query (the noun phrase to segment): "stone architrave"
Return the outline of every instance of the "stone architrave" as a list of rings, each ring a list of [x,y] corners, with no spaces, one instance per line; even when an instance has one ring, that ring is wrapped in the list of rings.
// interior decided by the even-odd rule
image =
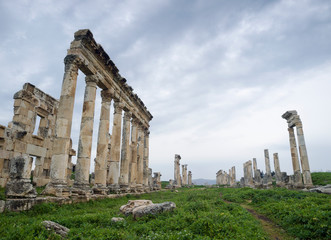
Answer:
[[[110,190],[115,192],[119,190],[119,177],[120,158],[121,136],[122,115],[122,111],[124,106],[124,104],[117,100],[115,100],[114,107],[114,112],[113,123],[111,141],[111,151],[110,156],[111,158],[109,168],[109,172],[108,181]]]
[[[309,163],[308,158],[305,141],[303,132],[302,123],[300,117],[297,113],[297,111],[293,110],[294,111],[289,111],[285,112],[282,116],[282,118],[286,119],[288,124],[289,130],[290,140],[290,144],[292,157],[292,161],[294,173],[294,177],[295,185],[300,185],[300,179],[297,175],[298,175],[298,165],[297,161],[293,155],[297,154],[297,149],[295,145],[295,138],[293,128],[296,127],[298,141],[301,166],[303,177],[303,183],[305,187],[313,187],[312,182]]]
[[[74,187],[78,187],[81,189],[85,188],[89,190],[89,179],[90,165],[92,144],[93,126],[94,120],[95,98],[96,98],[97,78],[94,76],[86,76],[86,86],[85,90],[83,108],[81,121],[79,142],[78,149],[77,162],[76,166]]]
[[[178,187],[181,187],[181,183],[180,170],[180,162],[181,156],[177,154],[175,154],[174,167],[174,185]]]
[[[263,179],[263,183],[267,186],[273,185],[272,184],[272,180],[270,164],[269,152],[268,149],[265,149],[264,151],[265,161],[266,173],[264,175]]]
[[[44,193],[59,196],[66,196],[70,195],[70,191],[67,186],[66,179],[66,172],[69,155],[70,138],[72,122],[75,94],[78,72],[78,66],[81,60],[75,55],[67,55],[64,60],[65,64],[65,71],[63,79],[61,94],[55,126],[56,137],[54,138],[53,149],[53,153],[51,161],[50,174],[50,181],[45,188]]]
[[[132,115],[132,113],[127,110],[126,109],[123,118],[123,123],[122,144],[121,155],[120,176],[120,180],[119,178],[120,183],[120,187],[122,191],[128,191],[129,185],[129,168],[131,156],[130,145],[130,123]]]
[[[97,150],[97,154],[95,162],[95,180],[94,193],[100,193],[104,194],[108,191],[106,189],[107,175],[107,164],[108,142],[109,131],[110,119],[110,107],[112,98],[112,94],[107,90],[103,90],[101,93],[102,102],[101,103],[101,109],[99,127],[98,137]]]
[[[188,185],[191,186],[192,186],[192,172],[190,171],[188,171]]]
[[[280,166],[279,162],[278,153],[274,153],[273,156],[274,162],[274,166],[276,178],[276,183],[278,186],[283,185],[282,180],[282,174],[280,170]]]

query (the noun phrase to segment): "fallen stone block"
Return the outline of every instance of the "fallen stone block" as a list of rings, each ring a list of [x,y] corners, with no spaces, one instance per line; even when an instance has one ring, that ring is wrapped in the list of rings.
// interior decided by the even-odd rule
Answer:
[[[144,216],[149,214],[154,215],[162,213],[162,212],[171,211],[176,208],[176,204],[173,202],[163,202],[165,203],[154,204],[143,206],[138,207],[133,210],[132,215],[133,213],[133,218],[136,219]]]
[[[113,217],[111,220],[111,222],[120,222],[124,221],[124,218],[118,217]]]
[[[50,221],[45,220],[45,221],[42,222],[43,226],[48,230],[52,230],[53,231],[57,234],[63,237],[66,237],[70,230],[70,229],[67,228],[57,223]]]
[[[127,216],[131,214],[134,209],[141,206],[145,206],[153,204],[154,203],[150,200],[129,200],[127,204],[120,207],[120,212]]]

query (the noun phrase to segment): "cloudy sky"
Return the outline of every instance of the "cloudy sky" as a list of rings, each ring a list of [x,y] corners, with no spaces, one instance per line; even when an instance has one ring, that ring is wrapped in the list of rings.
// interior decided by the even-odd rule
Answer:
[[[287,110],[297,110],[302,119],[311,171],[331,170],[331,94],[331,2],[326,0],[278,1],[262,0],[258,1],[238,0],[132,0],[124,1],[96,0],[92,1],[68,0],[49,1],[45,0],[33,1],[0,0],[0,102],[0,124],[6,125],[11,121],[13,113],[13,95],[27,81],[53,96],[59,98],[64,69],[63,61],[75,31],[88,28],[92,31],[96,41],[100,43],[132,87],[144,102],[154,117],[151,122],[150,149],[150,165],[154,171],[161,171],[163,180],[173,179],[173,166],[174,154],[181,154],[181,163],[186,164],[193,173],[193,178],[204,178],[215,179],[218,169],[227,170],[233,166],[237,168],[237,179],[243,175],[242,167],[244,162],[256,156],[259,169],[265,169],[263,151],[268,148],[270,153],[279,152],[281,171],[293,173],[290,155],[287,126],[286,121],[280,117]],[[84,88],[84,76],[81,72],[78,79],[72,136],[76,150],[78,140]],[[100,99],[98,90],[93,143],[93,160],[95,153],[100,105]]]

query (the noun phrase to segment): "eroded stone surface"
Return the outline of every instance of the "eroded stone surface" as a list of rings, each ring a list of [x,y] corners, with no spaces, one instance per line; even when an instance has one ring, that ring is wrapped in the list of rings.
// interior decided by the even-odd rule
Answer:
[[[70,230],[70,229],[67,228],[59,224],[52,221],[48,221],[46,220],[42,222],[42,225],[48,230],[54,231],[54,232],[62,237],[66,237],[68,234]]]
[[[146,205],[135,208],[132,212],[134,219],[136,219],[144,216],[149,214],[154,215],[162,213],[162,212],[171,211],[176,208],[176,204],[173,202],[165,202],[163,203]]]
[[[120,211],[126,216],[132,214],[133,210],[138,207],[143,206],[145,206],[153,204],[154,203],[150,200],[129,200],[127,204],[120,207]]]

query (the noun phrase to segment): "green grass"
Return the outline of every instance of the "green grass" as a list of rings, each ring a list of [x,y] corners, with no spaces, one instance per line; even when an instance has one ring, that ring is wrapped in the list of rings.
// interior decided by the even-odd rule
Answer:
[[[267,239],[267,235],[263,231],[261,225],[245,210],[236,204],[226,204],[219,197],[220,189],[210,189],[189,188],[185,189],[179,189],[178,193],[169,191],[165,191],[141,195],[136,197],[130,196],[117,199],[108,199],[61,206],[54,204],[44,204],[35,206],[32,210],[19,213],[5,213],[0,215],[0,239],[59,239],[57,236],[45,230],[41,225],[42,220],[51,220],[63,225],[71,229],[69,234],[68,239],[169,239]],[[132,216],[124,217],[119,211],[120,206],[127,203],[129,199],[149,199],[156,203],[168,201],[172,201],[176,203],[177,207],[174,211],[161,214],[157,216],[147,216],[137,221],[133,220]],[[125,222],[112,223],[110,218],[120,216],[125,218]]]
[[[0,200],[5,200],[6,199],[5,194],[5,189],[6,188],[0,187]]]
[[[250,202],[250,204],[258,212],[267,216],[287,231],[287,233],[300,239],[331,239],[331,195],[291,190],[289,190],[282,188],[263,190],[244,188],[245,189],[222,189],[222,196],[225,200],[239,203]]]
[[[312,174],[311,172],[312,180],[314,185],[324,185],[331,184],[331,172],[313,172]]]

